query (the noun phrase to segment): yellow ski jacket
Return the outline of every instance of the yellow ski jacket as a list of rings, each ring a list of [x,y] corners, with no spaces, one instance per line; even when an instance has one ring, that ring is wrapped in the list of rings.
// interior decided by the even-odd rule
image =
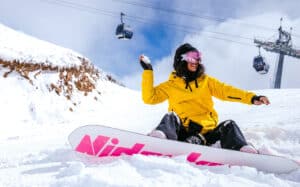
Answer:
[[[208,75],[203,75],[197,79],[197,85],[192,80],[189,84],[189,88],[186,88],[186,84],[183,78],[176,76],[175,72],[171,73],[168,81],[162,83],[154,87],[153,82],[154,77],[152,70],[144,70],[142,77],[142,95],[143,101],[147,104],[156,104],[168,100],[169,104],[168,111],[173,111],[178,115],[182,122],[184,127],[187,128],[190,121],[191,120],[203,126],[201,133],[204,134],[217,126],[218,122],[218,115],[214,108],[212,97],[213,96],[222,100],[245,103],[246,104],[251,104],[251,100],[255,93],[245,91],[226,84]]]

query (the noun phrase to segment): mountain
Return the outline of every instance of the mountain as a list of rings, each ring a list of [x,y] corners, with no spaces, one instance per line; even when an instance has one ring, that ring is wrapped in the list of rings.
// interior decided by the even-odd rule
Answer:
[[[0,24],[0,79],[3,90],[2,95],[5,100],[2,106],[6,113],[14,115],[17,113],[21,114],[26,114],[23,120],[41,120],[44,115],[54,114],[63,116],[67,113],[73,112],[78,109],[80,104],[88,99],[93,99],[94,103],[99,102],[103,90],[101,85],[110,83],[122,85],[110,75],[97,68],[91,63],[89,59],[80,54],[68,49],[35,38],[13,30],[5,26]],[[9,118],[16,119],[9,115],[5,115]],[[17,106],[18,110],[9,106]],[[8,85],[15,85],[13,87]]]
[[[151,106],[142,103],[140,92],[131,90],[112,81],[111,77],[96,67],[85,57],[75,52],[29,36],[0,25],[0,83],[1,89],[0,98],[0,186],[12,187],[17,186],[59,186],[164,186],[259,186],[291,186],[295,187],[300,185],[300,169],[289,174],[279,175],[260,172],[253,168],[233,166],[207,167],[191,165],[181,157],[170,158],[141,156],[125,157],[114,160],[85,160],[74,153],[68,144],[67,140],[69,133],[78,127],[87,124],[99,124],[133,131],[146,134],[159,123],[161,118],[167,110],[167,103]],[[255,90],[258,95],[267,95],[272,103],[268,106],[251,106],[215,100],[215,106],[220,115],[220,120],[233,119],[238,123],[245,135],[247,140],[261,150],[269,150],[276,154],[300,160],[300,89],[271,90]]]

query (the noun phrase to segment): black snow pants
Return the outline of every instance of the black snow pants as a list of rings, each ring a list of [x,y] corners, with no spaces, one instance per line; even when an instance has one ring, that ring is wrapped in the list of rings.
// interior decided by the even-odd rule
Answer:
[[[239,150],[242,146],[247,145],[247,143],[241,131],[237,125],[233,120],[227,120],[222,122],[213,130],[201,135],[201,138],[205,138],[205,141],[202,141],[204,145],[211,145],[215,143],[219,140],[222,148],[235,150]],[[190,122],[188,130],[185,129],[182,124],[178,117],[174,112],[170,112],[163,117],[160,123],[155,129],[163,131],[166,135],[168,140],[169,139],[183,141],[185,141],[188,137],[197,135],[201,132],[202,128],[201,124],[197,124],[192,121]]]

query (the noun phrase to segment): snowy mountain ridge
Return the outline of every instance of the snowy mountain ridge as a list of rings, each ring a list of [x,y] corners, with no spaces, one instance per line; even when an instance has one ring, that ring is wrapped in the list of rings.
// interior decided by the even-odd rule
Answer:
[[[46,98],[47,93],[54,92],[59,96],[64,96],[69,102],[66,104],[69,105],[68,110],[72,112],[84,97],[80,98],[78,97],[81,93],[85,96],[92,97],[96,101],[98,100],[101,94],[101,89],[99,87],[98,82],[108,81],[120,84],[109,75],[94,66],[89,59],[69,49],[64,48],[35,38],[13,30],[5,26],[0,24],[0,67],[1,81],[9,80],[15,82],[19,82],[19,85],[32,87],[30,93],[41,91]],[[27,93],[29,88],[24,90]],[[18,86],[18,83],[13,83],[17,86]],[[14,98],[21,98],[17,96]],[[22,90],[18,93],[21,94]],[[11,79],[17,79],[17,81]]]

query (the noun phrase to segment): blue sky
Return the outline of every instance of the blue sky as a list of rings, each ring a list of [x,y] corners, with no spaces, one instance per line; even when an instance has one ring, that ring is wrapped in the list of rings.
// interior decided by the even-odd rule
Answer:
[[[30,0],[23,1],[18,0],[1,0],[0,15],[0,23],[33,36],[74,50],[81,53],[90,59],[96,66],[113,75],[127,86],[134,89],[140,89],[140,75],[142,70],[137,61],[138,56],[143,53],[151,57],[156,75],[156,83],[167,79],[169,73],[172,69],[172,57],[177,46],[185,42],[190,42],[203,52],[207,72],[226,82],[248,89],[262,89],[269,88],[273,73],[263,76],[256,75],[251,66],[253,56],[258,54],[252,40],[256,35],[267,39],[276,36],[280,17],[284,17],[284,25],[287,30],[293,25],[293,33],[300,33],[300,14],[298,10],[300,4],[299,0],[290,0],[282,2],[278,0],[229,0],[225,1],[219,0],[107,0]],[[283,87],[290,88],[299,87],[300,83],[296,69],[300,68],[297,60],[290,58],[285,59],[290,62],[286,67],[291,69],[286,73]],[[132,27],[134,34],[132,40],[125,41],[117,40],[114,34],[116,27],[120,22],[119,12],[127,14],[123,20]],[[273,66],[277,55],[263,52]],[[294,44],[300,46],[299,38],[293,37]],[[239,37],[229,37],[230,33]],[[235,42],[246,43],[245,46]],[[186,14],[193,14],[198,16],[190,16]]]

